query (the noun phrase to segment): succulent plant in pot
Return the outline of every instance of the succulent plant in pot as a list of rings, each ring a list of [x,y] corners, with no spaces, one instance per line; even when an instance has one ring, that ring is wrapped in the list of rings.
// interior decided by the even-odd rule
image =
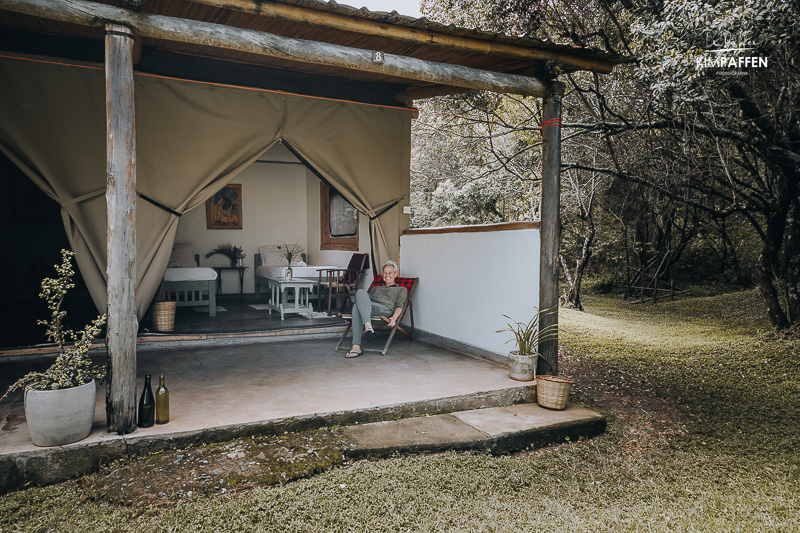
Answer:
[[[508,356],[509,374],[512,379],[523,381],[531,381],[536,379],[536,369],[538,361],[538,357],[542,356],[549,365],[550,363],[538,350],[540,343],[557,338],[558,334],[558,324],[552,324],[543,328],[539,328],[541,316],[555,312],[554,308],[543,310],[536,309],[536,314],[527,322],[521,322],[515,321],[506,315],[502,315],[510,321],[505,328],[496,331],[498,333],[511,332],[514,336],[505,343],[515,342],[516,349],[510,352]]]
[[[66,444],[85,438],[91,431],[96,398],[96,380],[104,378],[105,369],[92,363],[88,355],[92,345],[101,332],[106,320],[106,315],[100,315],[79,333],[66,329],[63,324],[67,312],[61,308],[68,290],[74,287],[72,262],[73,252],[62,249],[62,264],[54,266],[59,277],[54,279],[46,278],[42,281],[42,291],[40,295],[46,302],[51,315],[49,320],[39,320],[38,324],[46,326],[47,339],[56,344],[59,353],[52,365],[43,372],[30,372],[11,385],[8,390],[0,399],[5,399],[13,390],[24,389],[26,418],[33,443],[39,446],[52,446]]]

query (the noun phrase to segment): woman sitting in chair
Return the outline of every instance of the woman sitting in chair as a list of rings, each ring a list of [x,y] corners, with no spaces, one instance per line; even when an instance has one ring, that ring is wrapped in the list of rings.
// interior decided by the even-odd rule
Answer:
[[[390,260],[383,265],[382,275],[385,285],[374,287],[371,293],[361,288],[357,291],[355,297],[355,304],[352,310],[352,320],[353,342],[352,348],[344,357],[349,358],[357,357],[362,354],[361,339],[364,333],[375,334],[371,321],[371,316],[380,316],[390,327],[394,327],[402,311],[408,297],[407,288],[394,284],[398,274],[398,267],[396,262]]]

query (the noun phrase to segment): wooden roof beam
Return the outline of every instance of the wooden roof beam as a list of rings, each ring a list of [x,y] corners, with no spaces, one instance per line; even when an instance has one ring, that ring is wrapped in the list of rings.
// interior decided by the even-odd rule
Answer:
[[[445,85],[427,85],[425,86],[412,88],[401,92],[394,95],[394,100],[398,102],[408,104],[416,100],[430,98],[438,96],[444,96],[469,92],[473,90],[461,87],[457,87]]]
[[[592,58],[566,52],[535,48],[518,44],[497,42],[486,39],[456,35],[361,18],[285,4],[266,2],[262,0],[189,0],[195,3],[283,20],[303,23],[355,33],[392,39],[410,43],[436,46],[466,52],[491,54],[532,61],[560,60],[568,70],[586,70],[607,74],[612,71],[613,64],[607,60]]]
[[[280,58],[287,60],[376,73],[392,77],[410,79],[434,84],[449,85],[470,89],[542,97],[552,94],[563,94],[564,84],[526,76],[492,72],[456,65],[426,61],[414,58],[380,53],[321,42],[303,40],[235,27],[137,12],[84,0],[0,0],[0,9],[48,19],[88,26],[102,26],[111,21],[134,28],[139,35],[151,38],[182,42]]]

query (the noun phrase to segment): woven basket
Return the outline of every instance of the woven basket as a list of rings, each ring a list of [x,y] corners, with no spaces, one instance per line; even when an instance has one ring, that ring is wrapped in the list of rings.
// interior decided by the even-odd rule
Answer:
[[[537,391],[538,403],[543,407],[556,410],[560,410],[564,409],[573,383],[572,379],[557,376],[545,375],[539,375],[537,378]]]
[[[177,302],[173,301],[154,302],[152,311],[153,321],[153,326],[155,331],[166,332],[170,332],[174,330],[175,317]]]

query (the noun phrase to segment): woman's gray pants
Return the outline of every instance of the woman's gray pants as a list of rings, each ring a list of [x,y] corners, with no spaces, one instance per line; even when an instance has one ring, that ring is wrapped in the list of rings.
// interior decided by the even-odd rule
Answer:
[[[363,289],[359,289],[356,293],[355,298],[355,303],[352,310],[352,333],[353,345],[360,345],[365,324],[371,320],[371,316],[380,316],[391,317],[394,311],[381,303],[372,302],[367,291]]]

